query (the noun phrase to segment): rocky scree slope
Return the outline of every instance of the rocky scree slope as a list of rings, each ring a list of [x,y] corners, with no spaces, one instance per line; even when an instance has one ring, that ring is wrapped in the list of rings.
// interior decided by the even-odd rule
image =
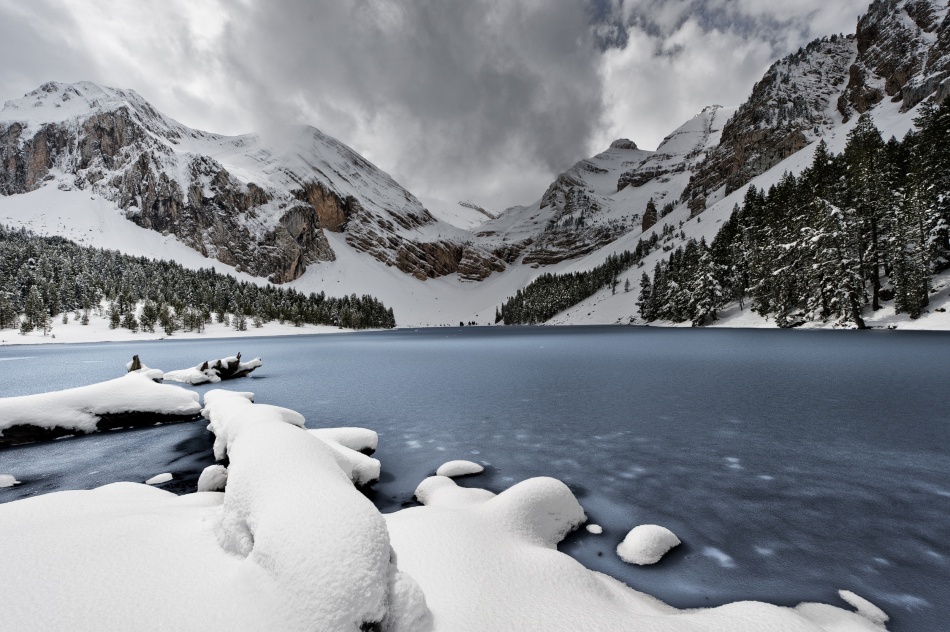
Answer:
[[[113,89],[86,82],[66,84],[52,82],[6,104],[0,114],[0,195],[24,194],[43,186],[95,193],[117,204],[127,219],[143,227],[174,236],[203,255],[280,284],[298,278],[309,264],[336,259],[323,230],[345,233],[347,245],[423,280],[457,272],[464,279],[481,279],[505,267],[499,259],[469,243],[470,234],[436,220],[415,197],[388,176],[342,143],[309,126],[290,127],[269,138],[253,134],[231,137],[193,130],[161,114],[134,91]]]

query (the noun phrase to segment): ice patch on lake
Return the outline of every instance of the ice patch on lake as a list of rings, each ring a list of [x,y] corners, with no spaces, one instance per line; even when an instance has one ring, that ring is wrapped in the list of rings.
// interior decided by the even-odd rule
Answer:
[[[732,557],[723,551],[717,548],[708,546],[703,549],[702,554],[716,561],[722,568],[735,568],[735,563]]]

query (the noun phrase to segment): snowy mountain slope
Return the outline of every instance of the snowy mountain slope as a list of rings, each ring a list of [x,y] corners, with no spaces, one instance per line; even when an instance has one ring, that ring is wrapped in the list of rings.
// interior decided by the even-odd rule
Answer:
[[[652,199],[657,207],[676,203],[689,180],[692,169],[719,140],[723,124],[732,110],[711,105],[666,138],[655,152],[641,150],[631,141],[623,139],[614,142],[606,151],[577,163],[553,182],[540,200],[530,206],[509,208],[497,219],[484,223],[476,234],[498,254],[510,262],[518,259],[525,264],[550,265],[589,254],[624,235],[640,233],[647,204]]]
[[[73,84],[47,83],[20,99],[7,102],[0,114],[0,194],[28,194],[45,185],[95,194],[112,202],[135,224],[177,237],[187,246],[238,269],[282,283],[298,277],[310,263],[334,260],[324,232],[343,232],[354,247],[421,279],[459,272],[467,278],[482,278],[505,267],[496,258],[467,243],[468,233],[433,218],[413,195],[345,145],[310,127],[289,127],[267,138],[256,135],[229,137],[193,130],[159,113],[136,93],[83,82]]]
[[[474,230],[489,220],[497,218],[497,214],[473,203],[461,201],[456,203],[434,198],[420,198],[423,203],[433,216],[442,221],[468,231]]]
[[[702,215],[693,216],[688,207],[679,207],[643,235],[661,234],[665,223],[675,227],[678,234],[662,244],[672,249],[683,245],[690,239],[712,241],[737,204],[741,204],[749,186],[766,189],[777,183],[786,172],[798,174],[811,165],[815,149],[821,140],[817,140],[713,204]],[[628,278],[633,287],[629,293],[604,289],[588,299],[557,315],[548,324],[642,323],[636,304],[641,274],[652,271],[657,261],[669,259],[669,252],[661,249],[644,258],[642,267],[634,267],[621,277],[621,286]],[[931,311],[911,324],[906,316],[894,316],[893,309],[880,310],[867,320],[869,324],[880,326],[895,324],[904,327],[945,329],[950,322],[937,308],[950,306],[950,299],[943,291],[934,298]],[[900,103],[884,102],[871,111],[871,115],[884,138],[902,138],[913,126],[913,119],[918,115],[918,107],[902,113]],[[638,238],[628,235],[591,256],[578,261],[565,271],[585,270],[601,264],[609,254],[633,249]],[[727,311],[713,326],[769,327],[775,324],[747,310],[741,312],[735,307]],[[849,134],[858,120],[853,119],[827,131],[823,139],[832,153],[842,153]],[[950,283],[950,279],[939,277],[934,284],[938,287]]]
[[[716,201],[714,195],[730,192],[797,152],[841,122],[843,117],[837,110],[839,96],[858,52],[855,37],[834,37],[817,39],[801,50],[774,63],[754,87],[751,95],[735,112],[723,129],[720,142],[700,164],[685,193],[690,208],[695,215]]]

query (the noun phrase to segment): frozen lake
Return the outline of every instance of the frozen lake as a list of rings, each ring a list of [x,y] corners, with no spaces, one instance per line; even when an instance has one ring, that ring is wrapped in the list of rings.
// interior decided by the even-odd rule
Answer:
[[[304,413],[310,426],[360,425],[378,431],[383,475],[373,499],[386,512],[410,500],[416,484],[445,461],[462,458],[485,463],[487,472],[462,482],[498,491],[530,476],[549,475],[569,483],[591,519],[604,527],[604,535],[576,534],[562,548],[586,564],[679,607],[698,607],[754,598],[788,606],[810,599],[845,606],[836,591],[847,588],[873,601],[892,616],[892,631],[939,630],[950,618],[950,420],[950,334],[923,332],[833,332],[592,327],[588,328],[465,328],[298,337],[0,348],[0,396],[20,395],[81,385],[118,376],[135,352],[150,366],[170,370],[242,351],[245,358],[261,356],[265,365],[248,379],[226,383],[226,388],[256,392],[258,402],[283,405]],[[178,490],[190,492],[201,468],[212,462],[209,435],[201,422],[65,440],[0,451],[0,473],[15,474],[24,484],[0,491],[0,502],[57,489],[87,488],[118,480],[140,481],[167,470],[179,476]],[[655,567],[628,567],[613,552],[631,526],[653,522],[671,528],[685,543]]]

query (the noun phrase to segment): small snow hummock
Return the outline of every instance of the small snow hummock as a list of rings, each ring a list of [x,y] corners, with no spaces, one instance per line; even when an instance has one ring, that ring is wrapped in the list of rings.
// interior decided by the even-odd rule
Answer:
[[[165,483],[169,481],[173,480],[173,474],[165,472],[154,476],[145,481],[145,484],[150,485],[157,485]]]
[[[874,624],[882,626],[889,620],[889,616],[882,610],[875,605],[851,591],[847,590],[839,590],[838,593],[841,598],[855,608],[858,614]]]
[[[100,421],[108,427],[125,427],[144,423],[153,424],[157,421],[178,421],[195,417],[201,411],[198,394],[177,386],[158,384],[142,373],[128,373],[123,377],[87,386],[34,395],[0,398],[0,446],[49,439],[66,434],[81,434],[101,430]]]
[[[219,492],[225,490],[227,481],[227,468],[220,464],[215,464],[204,468],[198,479],[197,488],[198,492]]]
[[[659,525],[648,524],[638,526],[631,530],[624,539],[617,547],[617,553],[626,563],[641,565],[648,565],[657,563],[668,551],[681,543],[678,537],[669,530]]]
[[[0,488],[12,487],[21,483],[14,476],[7,474],[0,474]]]
[[[600,525],[591,523],[585,526],[586,530],[590,533],[595,535],[599,535],[603,533],[603,529]]]
[[[159,382],[163,380],[164,372],[158,369],[152,369],[142,363],[141,362],[138,355],[134,355],[132,361],[126,364],[127,372],[141,373],[154,381]]]
[[[457,477],[478,474],[484,471],[484,467],[477,463],[465,460],[454,460],[442,464],[436,471],[436,476]]]
[[[323,440],[333,451],[338,465],[347,475],[354,484],[361,487],[369,485],[379,480],[381,469],[381,465],[378,460],[367,455],[366,452],[374,452],[378,443],[378,435],[373,431],[360,428],[330,428],[328,429],[312,429],[307,432]]]
[[[208,383],[217,383],[223,380],[245,377],[262,365],[261,358],[256,358],[247,362],[241,362],[241,353],[236,354],[238,355],[216,360],[205,361],[200,365],[186,369],[164,372],[164,379],[167,380],[196,385]]]

